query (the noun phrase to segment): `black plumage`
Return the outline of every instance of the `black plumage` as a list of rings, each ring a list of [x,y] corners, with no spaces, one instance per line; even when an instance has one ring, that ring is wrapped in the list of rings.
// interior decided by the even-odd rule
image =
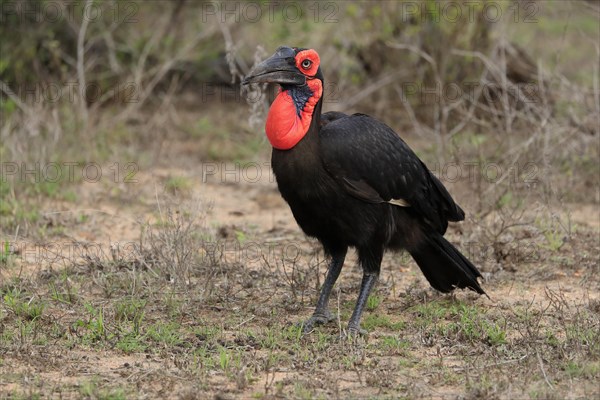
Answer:
[[[406,249],[413,257],[431,285],[439,291],[448,292],[456,288],[468,288],[480,293],[484,293],[477,280],[481,275],[474,265],[443,237],[449,221],[462,221],[465,213],[454,201],[442,184],[399,136],[387,125],[369,116],[362,114],[347,115],[337,112],[321,114],[322,97],[312,112],[312,120],[308,131],[294,147],[286,150],[273,149],[272,166],[281,195],[287,201],[298,224],[307,235],[317,238],[332,261],[314,314],[303,326],[309,331],[315,324],[328,322],[332,318],[327,308],[330,292],[340,272],[349,246],[356,248],[364,274],[358,301],[348,326],[350,333],[360,332],[360,318],[369,293],[379,274],[382,257],[386,249]],[[323,80],[320,68],[314,79]],[[294,85],[286,85],[286,90],[294,92]],[[260,81],[252,75],[246,82]],[[281,68],[271,68],[281,74]]]

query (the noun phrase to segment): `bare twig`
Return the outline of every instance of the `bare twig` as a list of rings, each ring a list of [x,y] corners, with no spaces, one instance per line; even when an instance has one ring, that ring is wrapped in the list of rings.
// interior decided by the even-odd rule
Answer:
[[[85,95],[86,95],[86,82],[84,61],[85,59],[85,51],[84,47],[86,34],[90,20],[86,15],[86,13],[83,13],[83,19],[78,33],[77,44],[77,72],[79,89],[80,109],[84,123],[87,125],[88,119],[88,113]],[[94,0],[87,0],[83,9],[89,9],[90,6]]]
[[[28,105],[21,101],[21,100],[8,85],[4,81],[0,80],[0,91],[10,98],[16,105],[22,111],[26,114],[29,115],[33,113],[33,111]]]
[[[539,352],[536,352],[536,354],[539,364],[541,370],[545,381],[550,388],[553,389],[554,389],[553,385],[552,384],[549,380],[546,373],[541,356],[540,356]]]
[[[395,71],[394,73],[390,73],[375,81],[364,88],[363,88],[357,93],[353,96],[346,100],[341,104],[341,108],[350,108],[363,100],[371,95],[378,90],[395,82],[399,73]]]

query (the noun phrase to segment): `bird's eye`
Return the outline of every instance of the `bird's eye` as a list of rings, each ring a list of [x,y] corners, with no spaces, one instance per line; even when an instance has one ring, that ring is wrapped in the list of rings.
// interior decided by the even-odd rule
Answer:
[[[308,59],[306,59],[302,61],[301,66],[305,69],[309,69],[312,64],[312,61]]]

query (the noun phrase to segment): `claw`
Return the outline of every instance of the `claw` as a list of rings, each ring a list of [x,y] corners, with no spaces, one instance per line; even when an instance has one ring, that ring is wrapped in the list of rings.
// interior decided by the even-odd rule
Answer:
[[[349,325],[346,331],[343,335],[347,338],[352,338],[363,337],[368,335],[368,331],[364,329],[360,328],[360,326]]]
[[[307,320],[296,325],[301,327],[304,334],[310,333],[315,327],[319,325],[323,325],[335,320],[335,315],[328,311],[323,314],[319,313],[319,314],[316,313]]]

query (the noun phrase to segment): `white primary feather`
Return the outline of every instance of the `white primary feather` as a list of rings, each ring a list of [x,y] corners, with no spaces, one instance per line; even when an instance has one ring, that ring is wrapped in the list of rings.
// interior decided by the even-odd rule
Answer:
[[[388,202],[388,203],[402,207],[410,207],[410,203],[403,199],[393,199],[389,201]]]

